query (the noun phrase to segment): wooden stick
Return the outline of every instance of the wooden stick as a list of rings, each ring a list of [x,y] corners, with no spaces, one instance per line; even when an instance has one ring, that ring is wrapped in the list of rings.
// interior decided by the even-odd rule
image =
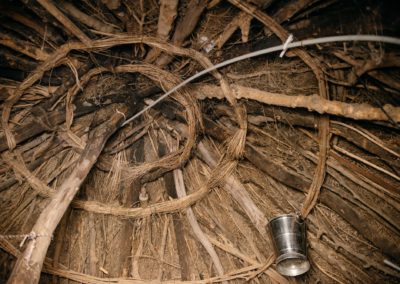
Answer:
[[[17,143],[21,143],[46,131],[48,131],[44,125],[40,124],[36,119],[23,125],[19,126],[15,128],[15,138]],[[64,122],[66,117],[65,114],[65,108],[59,108],[55,110],[47,112],[45,120],[51,122],[51,127],[55,126]],[[74,112],[75,118],[82,116],[97,110],[101,107],[105,107],[105,104],[101,106],[95,105],[87,105],[82,101],[74,103],[76,108]],[[151,88],[143,91],[144,92],[140,91],[134,95],[143,98],[151,95],[157,93],[157,88]],[[122,95],[110,96],[109,102],[113,103],[124,102],[127,100],[127,94],[120,94]],[[40,112],[44,109],[50,108],[51,104],[43,104],[42,107],[37,106],[31,109],[32,113]],[[7,148],[6,140],[5,136],[1,135],[0,138],[0,152],[6,150]]]
[[[160,9],[158,22],[157,29],[157,37],[163,40],[168,40],[171,31],[173,27],[174,22],[177,15],[178,0],[160,0]],[[145,60],[147,62],[151,62],[157,58],[162,51],[156,48],[152,48],[147,54]]]
[[[1,48],[3,49],[0,49],[0,66],[3,67],[21,70],[27,72],[33,71],[37,66],[37,62],[28,59],[22,58],[19,54],[17,55],[13,53],[6,49]]]
[[[133,235],[132,232],[134,227],[132,222],[129,220],[124,220],[122,225],[121,232],[121,236],[119,240],[120,244],[119,243],[120,248],[125,247],[125,249],[121,251],[120,258],[122,262],[118,264],[120,267],[120,273],[123,277],[127,277],[129,274],[129,270],[131,261],[130,254],[132,250]],[[125,181],[122,182],[123,194],[121,197],[121,203],[126,207],[130,207],[139,201],[139,193],[142,186],[139,178],[131,182]],[[132,148],[135,149],[133,154],[132,151],[127,151],[128,155],[133,155],[135,163],[143,163],[144,159],[144,141],[142,140],[135,144]]]
[[[192,273],[192,269],[193,265],[191,265],[190,260],[190,253],[187,241],[183,219],[180,212],[171,213],[172,217],[172,221],[174,228],[176,243],[177,250],[179,261],[180,266],[181,280],[190,280]],[[173,172],[167,172],[164,176],[163,181],[164,179],[165,187],[167,192],[170,197],[175,199],[178,197],[176,191],[175,183],[174,181]],[[159,156],[164,156],[166,153],[166,145],[161,141],[159,141],[158,147]]]
[[[304,96],[291,96],[283,94],[278,94],[238,85],[232,85],[237,99],[248,99],[271,105],[293,108],[303,108],[323,114],[329,114],[346,117],[357,120],[366,120],[389,121],[389,119],[383,110],[366,104],[352,104],[336,101],[331,101],[316,95]],[[195,87],[195,94],[198,99],[211,98],[223,98],[219,87],[210,85],[203,85]],[[400,107],[397,107],[387,104],[383,106],[385,110],[395,122],[400,122]]]
[[[61,264],[60,264],[58,268],[51,266],[52,260],[47,257],[44,265],[43,272],[81,283],[92,284],[107,284],[111,283],[130,284],[136,284],[155,283],[154,281],[150,282],[142,279],[121,277],[122,278],[103,278],[90,275],[71,270]],[[228,272],[222,277],[218,276],[207,279],[186,281],[174,280],[167,280],[162,282],[162,284],[201,284],[218,283],[229,280],[240,279],[257,269],[261,269],[265,264],[257,264],[248,266]],[[21,254],[19,250],[12,245],[9,241],[0,239],[0,248],[11,255],[17,257]]]
[[[18,12],[13,10],[11,7],[5,6],[0,6],[0,9],[7,9],[7,16],[14,20],[14,21],[18,22],[35,31],[43,38],[53,41],[58,44],[62,44],[63,43],[63,39],[62,38],[52,26],[47,24],[43,25],[42,21],[38,22],[34,21],[34,20],[25,14],[22,14]]]
[[[224,275],[224,270],[221,262],[213,246],[199,225],[196,217],[191,207],[186,208],[186,216],[194,234],[199,242],[200,242],[209,255],[215,267],[216,272],[220,276]],[[178,198],[182,198],[186,196],[186,190],[184,182],[183,174],[181,169],[175,169],[173,172],[173,176],[176,193]],[[172,145],[170,150],[176,150],[178,147],[178,145]],[[172,142],[172,139],[169,140]],[[222,282],[226,284],[228,283]]]
[[[266,225],[268,221],[264,214],[255,204],[239,179],[233,175],[225,176],[224,183],[225,181],[224,188],[240,205],[256,228],[264,238],[268,238],[266,231]],[[199,142],[198,146],[198,150],[201,157],[212,169],[217,165],[217,154],[213,151],[203,142]]]
[[[7,283],[38,283],[42,267],[53,233],[61,219],[90,170],[100,154],[107,140],[115,131],[123,121],[123,117],[120,113],[116,113],[106,122],[94,130],[91,134],[84,150],[73,171],[52,197],[48,204],[41,213],[32,230],[37,237],[33,237],[29,242],[23,254],[18,258],[11,275]],[[127,113],[127,108],[125,107],[119,110]]]
[[[173,44],[177,46],[181,46],[186,38],[192,33],[196,26],[200,18],[200,17],[207,5],[207,1],[201,0],[191,0],[188,4],[185,12],[185,16],[183,17],[182,21],[177,24],[175,31],[172,37]],[[170,55],[164,54],[158,58],[155,65],[161,66],[165,66],[169,64],[174,58]]]
[[[273,19],[278,23],[282,23],[286,21],[290,21],[294,15],[295,15],[302,10],[307,6],[311,4],[315,0],[296,0],[290,2],[275,13],[274,12]],[[272,34],[268,28],[268,26],[264,26],[264,32],[267,36],[271,36]]]
[[[27,41],[22,40],[14,38],[10,35],[2,33],[0,33],[0,45],[3,45],[9,48],[19,52],[25,55],[38,61],[42,61],[46,60],[49,56],[46,52],[42,50],[35,45]]]
[[[167,214],[166,219],[164,225],[161,243],[159,254],[159,261],[160,265],[157,280],[161,282],[161,281],[163,277],[164,270],[165,270],[163,266],[165,251],[166,243],[168,235],[168,229],[170,221],[169,217]]]
[[[338,146],[334,145],[333,144],[333,149],[353,159],[371,167],[378,171],[387,175],[398,181],[400,181],[400,177],[399,176],[395,174],[390,172],[387,170],[358,156]]]
[[[224,275],[224,270],[222,266],[221,262],[214,248],[209,240],[200,227],[195,216],[193,211],[191,207],[187,207],[186,212],[188,221],[192,229],[194,234],[198,240],[203,246],[210,256],[218,275],[220,276]],[[178,197],[181,198],[185,197],[186,195],[185,185],[184,184],[182,171],[180,169],[176,169],[173,173],[174,174],[174,178],[176,190]]]
[[[249,34],[251,21],[253,17],[245,12],[241,11],[240,13],[233,18],[231,22],[225,27],[223,32],[220,34],[216,40],[216,46],[220,49],[222,48],[225,43],[234,33],[237,29],[241,29],[242,38],[242,42],[245,43],[248,41]]]
[[[87,26],[99,31],[106,33],[114,33],[117,31],[110,25],[108,25],[102,22],[91,16],[84,13],[77,8],[71,3],[69,2],[64,1],[60,2],[61,7],[71,16],[73,17]]]
[[[80,40],[88,47],[92,46],[92,44],[91,39],[80,30],[76,25],[57,8],[52,1],[48,0],[38,0],[38,3],[41,5],[52,15],[60,22],[62,23],[64,27],[68,30]]]

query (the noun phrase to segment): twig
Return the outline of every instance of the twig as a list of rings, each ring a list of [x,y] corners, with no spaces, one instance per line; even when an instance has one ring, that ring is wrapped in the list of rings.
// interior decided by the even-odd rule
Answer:
[[[212,261],[213,262],[218,275],[221,276],[225,273],[219,258],[215,251],[215,250],[207,237],[201,229],[198,223],[193,211],[191,207],[186,209],[186,212],[189,224],[190,224],[195,235],[199,241],[203,246],[210,256]],[[182,171],[178,169],[173,171],[175,184],[177,194],[180,199],[186,196],[186,192],[184,183],[183,178]]]
[[[364,129],[360,129],[344,123],[337,121],[333,121],[332,124],[341,126],[349,129],[353,131],[361,136],[366,139],[366,140],[371,142],[377,146],[383,149],[387,152],[397,157],[398,158],[400,158],[400,153],[397,152],[387,147],[382,140],[377,137],[371,133]],[[352,141],[352,139],[348,139],[350,138],[346,136],[343,137],[347,140]],[[362,147],[360,143],[356,145]],[[368,149],[367,149],[367,151],[372,151]]]
[[[252,16],[247,14],[247,13],[241,11],[238,15],[235,16],[229,24],[225,27],[223,32],[219,35],[215,42],[218,48],[222,48],[225,43],[239,27],[240,31],[241,29],[242,37],[242,42],[245,43],[248,41],[249,34],[251,21],[253,18]]]
[[[160,282],[162,279],[164,270],[163,266],[165,250],[167,237],[168,237],[168,228],[170,223],[170,219],[169,216],[166,216],[166,221],[165,221],[163,230],[160,248],[159,257],[158,261],[160,264],[160,266],[158,276],[157,278]]]
[[[400,181],[400,177],[372,163],[344,149],[335,145],[332,147],[339,152],[345,155],[373,168],[380,172],[381,172],[399,181]]]

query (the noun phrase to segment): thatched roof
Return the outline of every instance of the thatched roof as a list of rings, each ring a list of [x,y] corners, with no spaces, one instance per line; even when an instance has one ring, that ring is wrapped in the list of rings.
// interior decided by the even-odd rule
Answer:
[[[0,2],[0,98],[1,102],[0,161],[0,282],[19,283],[267,283],[397,283],[400,279],[400,152],[399,46],[395,45],[400,29],[397,1],[243,0],[160,0],[4,1]],[[298,277],[287,277],[279,274],[268,223],[275,215],[295,213],[306,221],[310,271]],[[239,61],[201,76],[159,101],[160,96],[199,72],[225,60],[284,43],[289,44],[290,33],[295,41],[334,35],[361,34],[392,36],[391,43],[356,41],[334,42],[287,49]]]

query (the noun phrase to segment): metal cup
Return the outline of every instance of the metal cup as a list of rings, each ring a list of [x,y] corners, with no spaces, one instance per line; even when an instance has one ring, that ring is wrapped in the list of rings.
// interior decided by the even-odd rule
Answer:
[[[272,238],[277,258],[276,262],[277,264],[277,271],[281,274],[287,276],[298,276],[308,271],[310,267],[310,264],[307,258],[306,225],[302,219],[295,215],[291,214],[278,216],[270,220],[268,224]]]

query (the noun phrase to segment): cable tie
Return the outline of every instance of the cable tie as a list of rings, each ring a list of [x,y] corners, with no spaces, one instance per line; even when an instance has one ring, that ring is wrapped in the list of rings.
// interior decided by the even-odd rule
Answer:
[[[24,244],[26,240],[34,240],[39,236],[33,231],[29,232],[31,233],[25,235],[19,246],[22,247]]]
[[[286,41],[283,46],[283,49],[279,56],[281,57],[279,58],[282,58],[286,52],[288,48],[288,46],[292,41],[293,43],[293,34],[289,34],[289,35]]]

